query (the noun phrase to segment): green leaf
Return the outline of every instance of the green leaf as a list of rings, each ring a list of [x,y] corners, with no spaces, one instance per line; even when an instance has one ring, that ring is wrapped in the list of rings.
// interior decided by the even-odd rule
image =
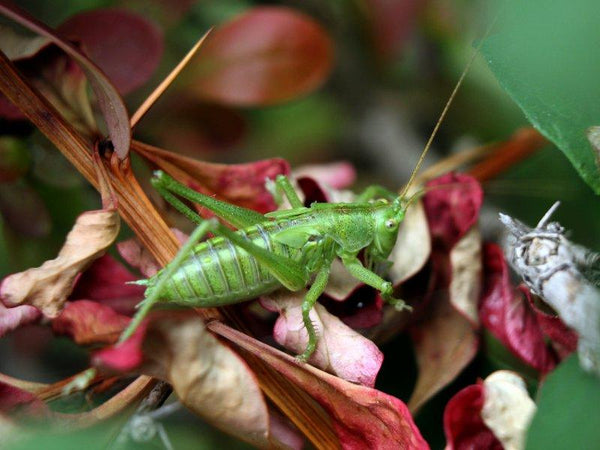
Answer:
[[[600,438],[600,415],[597,411],[600,400],[600,380],[592,375],[585,372],[580,367],[577,355],[573,354],[548,376],[539,393],[538,410],[531,423],[527,438],[526,449],[574,449],[597,448]]]
[[[585,135],[589,126],[600,125],[600,60],[597,56],[597,50],[600,45],[600,29],[597,12],[597,0],[575,0],[568,2],[558,2],[550,0],[508,0],[502,8],[497,26],[499,32],[485,39],[482,51],[498,81],[520,107],[533,125],[564,152],[582,177],[596,192],[600,195],[600,176],[596,154]]]

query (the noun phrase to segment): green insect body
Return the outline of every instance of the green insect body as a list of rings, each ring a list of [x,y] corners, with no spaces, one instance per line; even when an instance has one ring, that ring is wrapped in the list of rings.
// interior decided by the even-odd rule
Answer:
[[[287,178],[281,176],[276,180],[277,188],[285,194],[292,205],[292,209],[274,212],[263,215],[200,194],[181,185],[163,173],[158,171],[153,183],[162,195],[181,212],[204,228],[197,237],[190,237],[189,248],[180,250],[179,261],[174,261],[154,276],[139,283],[147,286],[143,307],[120,340],[128,338],[150,308],[157,301],[195,307],[215,307],[242,302],[271,292],[283,286],[295,292],[310,285],[303,304],[303,319],[309,338],[307,349],[299,358],[306,360],[316,348],[317,336],[308,314],[326,286],[330,268],[334,258],[339,257],[350,273],[359,280],[380,290],[386,300],[400,309],[408,307],[401,301],[392,297],[393,286],[371,270],[386,261],[397,239],[398,229],[410,202],[380,187],[371,187],[361,195],[356,203],[315,203],[308,207],[303,207]],[[203,220],[173,194],[198,202],[232,225],[240,227],[235,232],[216,222]],[[210,230],[217,236],[200,243],[193,242]],[[367,267],[360,262],[357,255],[363,249]]]

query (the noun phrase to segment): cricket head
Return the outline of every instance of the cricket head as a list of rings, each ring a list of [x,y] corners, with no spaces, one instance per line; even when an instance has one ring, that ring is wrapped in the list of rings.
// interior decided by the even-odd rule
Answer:
[[[390,254],[396,242],[400,225],[404,219],[408,205],[408,203],[404,197],[399,197],[391,203],[385,200],[379,200],[380,207],[374,210],[374,238],[367,250],[368,256],[372,261],[379,261],[386,260]]]

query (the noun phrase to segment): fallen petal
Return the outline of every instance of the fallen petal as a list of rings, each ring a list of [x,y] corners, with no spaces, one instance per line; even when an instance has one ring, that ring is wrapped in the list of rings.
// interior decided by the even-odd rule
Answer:
[[[40,311],[35,307],[27,305],[16,306],[11,308],[6,308],[0,300],[0,337],[4,336],[7,333],[22,326],[35,322],[41,315]]]
[[[320,304],[316,304],[310,314],[311,319],[319,337],[316,349],[310,360],[311,364],[349,381],[372,387],[383,360],[383,355],[375,344],[347,326],[339,319],[331,314]],[[308,336],[302,320],[302,303],[305,292],[291,293],[287,291],[279,291],[269,296],[261,298],[261,304],[266,308],[281,313],[274,327],[274,338],[281,345],[298,354],[304,351],[308,342]]]

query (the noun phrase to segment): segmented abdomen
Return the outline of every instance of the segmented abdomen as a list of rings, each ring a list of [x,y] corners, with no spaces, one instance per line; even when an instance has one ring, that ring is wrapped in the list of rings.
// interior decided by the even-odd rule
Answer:
[[[223,305],[244,301],[275,290],[280,284],[255,258],[225,238],[216,237],[199,244],[191,255],[174,274],[167,284],[161,296],[162,301],[198,307]],[[275,254],[298,259],[301,251],[284,245],[272,239],[271,234],[284,228],[275,221],[236,231],[243,237]]]

